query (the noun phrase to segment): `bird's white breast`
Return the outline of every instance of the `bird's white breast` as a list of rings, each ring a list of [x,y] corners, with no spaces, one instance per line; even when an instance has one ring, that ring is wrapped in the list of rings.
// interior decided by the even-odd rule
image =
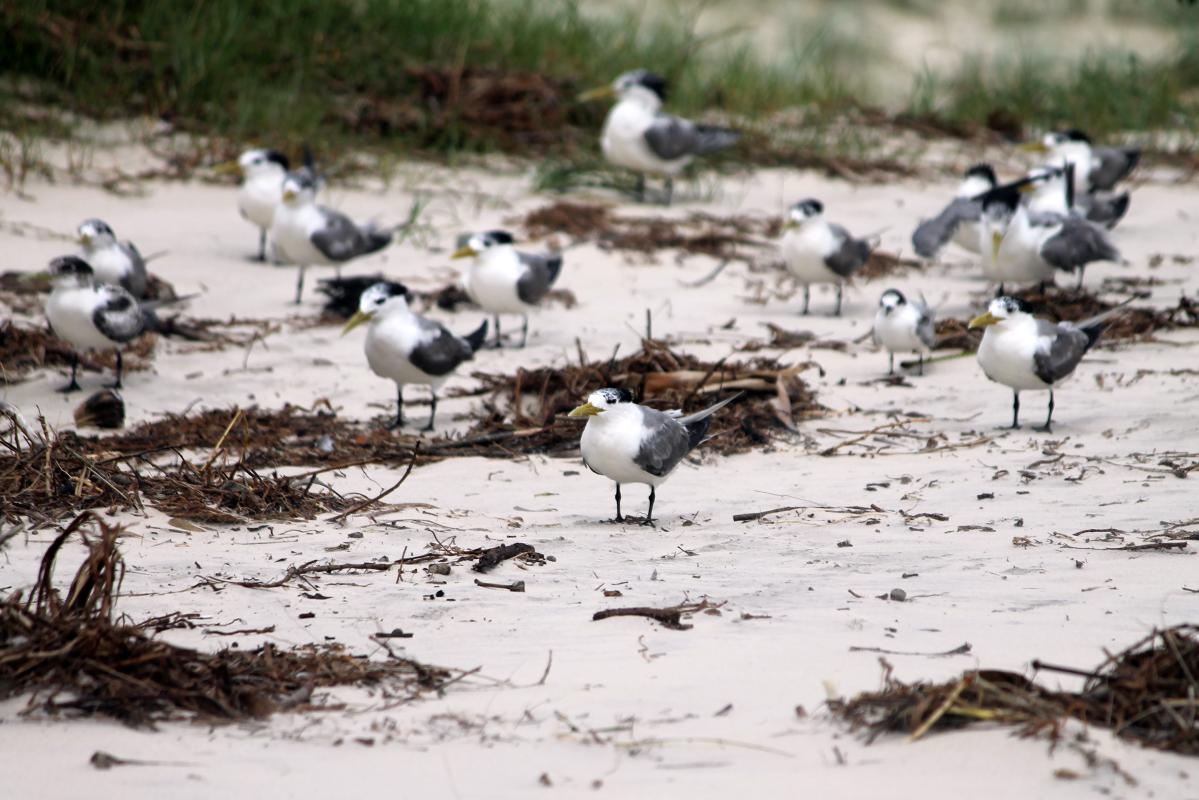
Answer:
[[[838,282],[842,278],[826,266],[824,258],[836,248],[837,243],[831,229],[827,224],[818,222],[809,222],[796,229],[790,229],[785,232],[780,243],[780,253],[789,272],[802,283]]]
[[[977,353],[978,362],[989,379],[1017,390],[1045,390],[1050,386],[1035,375],[1034,368],[1034,358],[1038,345],[1035,318],[1029,317],[1023,320],[1009,320],[987,327]]]
[[[1039,250],[1040,244],[1038,231],[1031,226],[1023,209],[1018,209],[1009,225],[999,249],[999,256],[992,277],[1001,281],[1030,282],[1053,281],[1055,269],[1041,258]]]
[[[253,224],[264,230],[271,228],[276,208],[281,202],[283,178],[283,173],[265,173],[248,178],[239,188],[238,197],[238,206],[241,214]]]
[[[376,375],[394,381],[398,384],[414,384],[431,385],[435,388],[441,385],[449,376],[432,376],[417,368],[409,359],[409,354],[418,346],[431,338],[429,332],[423,330],[413,314],[391,314],[372,321],[367,333],[364,348],[368,364]]]
[[[601,136],[601,146],[606,158],[615,165],[636,171],[672,175],[678,172],[690,162],[691,156],[686,156],[670,161],[665,161],[652,152],[644,138],[644,134],[655,119],[655,114],[639,102],[631,99],[618,102],[608,114]]]
[[[311,204],[296,206],[280,203],[275,210],[270,230],[270,236],[280,254],[290,262],[301,265],[326,264],[331,262],[310,242],[310,236],[323,227],[323,217],[316,206]]]
[[[80,350],[113,348],[118,345],[103,335],[93,322],[93,315],[102,298],[93,287],[72,287],[70,288],[55,288],[48,299],[45,309],[46,316],[56,336],[68,342]]]
[[[910,304],[904,304],[894,309],[890,314],[886,314],[881,308],[877,311],[874,323],[874,332],[877,341],[890,352],[914,352],[926,350],[925,346],[916,333],[920,318],[919,312]]]
[[[589,468],[618,483],[640,483],[656,486],[665,480],[665,476],[654,476],[641,469],[634,461],[639,451],[644,430],[642,415],[633,404],[620,404],[595,416],[589,418],[580,439],[580,448],[583,459]]]
[[[130,260],[115,242],[113,245],[94,249],[85,249],[82,256],[93,269],[95,282],[103,284],[118,285],[126,277],[130,270],[131,266]]]
[[[516,251],[509,247],[486,252],[475,259],[468,273],[467,290],[477,304],[485,310],[494,313],[526,313],[531,307],[520,300],[517,290],[517,284],[523,274],[524,268]]]

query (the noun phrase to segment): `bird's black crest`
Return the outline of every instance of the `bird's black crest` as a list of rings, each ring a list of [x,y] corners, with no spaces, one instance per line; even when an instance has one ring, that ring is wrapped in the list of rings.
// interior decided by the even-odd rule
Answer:
[[[1084,142],[1090,144],[1091,140],[1087,134],[1081,130],[1076,128],[1071,128],[1061,132],[1061,135],[1068,140]]]
[[[807,216],[823,213],[824,207],[821,201],[811,198],[807,198],[795,204],[793,208],[803,211]]]
[[[665,79],[661,75],[644,70],[639,70],[635,75],[635,82],[655,93],[661,101],[665,102],[667,91],[667,84]]]
[[[1027,178],[1014,182],[997,186],[973,198],[982,204],[984,209],[993,206],[1001,206],[1010,212],[1014,212],[1021,202],[1021,187],[1034,181]]]
[[[94,271],[92,267],[87,262],[80,258],[75,256],[63,256],[53,259],[50,263],[50,272],[54,275],[92,275]]]
[[[267,149],[264,153],[265,160],[278,164],[285,170],[290,170],[290,163],[288,158],[280,151],[272,149]]]
[[[301,169],[289,173],[289,177],[298,183],[302,189],[315,189],[317,184],[317,180],[315,176],[310,170],[305,169]]]
[[[894,289],[889,289],[884,292],[880,298],[880,302],[889,296],[895,298],[896,305],[903,305],[907,303],[906,298],[901,291]]]
[[[80,228],[84,226],[90,226],[100,233],[105,233],[109,235],[115,235],[112,229],[107,223],[100,219],[92,218],[93,219],[88,219],[81,223]]]
[[[403,296],[408,297],[409,291],[406,286],[401,283],[393,281],[380,281],[374,286],[382,286],[387,297]]]
[[[998,182],[996,174],[993,168],[988,163],[979,163],[970,167],[965,173],[965,177],[980,177],[985,179],[994,187]]]
[[[611,387],[597,390],[609,403],[629,403],[633,402],[633,394],[629,390],[621,388],[612,388]]]
[[[486,232],[482,237],[491,244],[514,244],[514,239],[511,233],[503,230],[494,230]]]
[[[1033,306],[1021,299],[1009,296],[999,295],[997,291],[996,299],[1000,301],[1004,308],[1010,313],[1022,312],[1032,314],[1034,310]]]

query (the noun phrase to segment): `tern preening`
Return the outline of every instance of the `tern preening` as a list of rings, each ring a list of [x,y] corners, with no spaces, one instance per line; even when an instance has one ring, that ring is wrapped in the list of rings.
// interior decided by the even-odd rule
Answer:
[[[923,375],[925,354],[932,349],[936,341],[934,312],[923,298],[909,300],[903,293],[895,289],[889,289],[882,294],[874,321],[872,333],[875,344],[884,347],[889,355],[889,374],[894,374],[894,353],[916,352],[919,357],[919,373]]]
[[[779,247],[787,270],[803,287],[803,315],[809,312],[811,283],[833,283],[836,288],[836,304],[834,315],[840,316],[842,308],[843,285],[868,259],[875,244],[854,237],[842,226],[828,222],[823,215],[823,203],[814,199],[806,199],[795,204],[788,213]]]
[[[996,175],[990,164],[980,163],[969,168],[965,173],[953,200],[935,217],[921,222],[912,235],[912,243],[917,254],[925,258],[935,258],[941,249],[951,241],[972,253],[980,253],[979,224],[983,207],[977,197],[998,185]]]
[[[502,347],[500,314],[520,314],[522,318],[522,335],[520,347],[526,346],[528,331],[528,314],[535,309],[557,280],[563,263],[561,254],[534,254],[516,251],[511,234],[501,229],[473,235],[453,254],[453,258],[473,258],[472,264],[464,279],[464,288],[475,303],[494,317],[496,347]]]
[[[278,253],[299,268],[295,303],[301,303],[305,271],[309,265],[332,265],[338,267],[349,260],[381,250],[392,241],[393,230],[379,228],[372,221],[359,226],[343,213],[315,204],[317,180],[308,170],[290,172],[283,182],[281,201],[274,215],[269,235]]]
[[[111,227],[100,219],[87,219],[77,229],[78,240],[82,248],[81,258],[93,269],[93,278],[98,283],[122,287],[135,298],[139,299],[145,296],[147,281],[145,261],[133,243],[128,241],[118,241]]]
[[[282,152],[272,149],[252,149],[241,154],[236,163],[242,178],[237,197],[238,208],[241,216],[259,229],[259,249],[256,257],[257,261],[265,261],[267,237],[277,208],[282,200],[283,184],[290,168],[289,160]]]
[[[1022,302],[1010,297],[999,297],[991,302],[987,311],[971,320],[969,329],[985,329],[977,354],[977,360],[987,378],[1013,389],[1013,416],[1011,428],[1019,428],[1020,391],[1049,391],[1048,412],[1045,425],[1035,429],[1050,433],[1054,406],[1054,388],[1071,375],[1085,354],[1095,343],[1106,326],[1106,321],[1121,309],[1117,308],[1077,323],[1065,321],[1056,323],[1034,317]]]
[[[638,197],[644,200],[644,175],[649,174],[666,176],[666,205],[670,204],[673,192],[673,177],[688,165],[694,157],[729,147],[739,140],[739,132],[726,128],[702,124],[663,113],[661,108],[666,98],[666,82],[662,77],[642,69],[621,74],[611,85],[591,90],[580,97],[583,101],[616,95],[617,102],[607,116],[601,136],[601,147],[609,163],[638,173]]]
[[[657,487],[663,483],[682,459],[704,441],[713,414],[741,395],[735,395],[694,414],[683,416],[678,412],[664,412],[634,403],[631,393],[626,389],[604,388],[590,394],[585,403],[571,411],[569,416],[588,418],[580,439],[580,448],[584,463],[590,470],[615,481],[616,522],[624,521],[621,511],[621,484],[636,483],[650,485],[649,505],[644,524],[651,524]]]
[[[96,283],[94,270],[86,261],[73,255],[54,259],[50,265],[53,287],[45,306],[45,313],[54,334],[72,345],[71,382],[58,391],[69,392],[80,390],[77,375],[80,351],[113,349],[116,353],[116,375],[112,388],[121,388],[123,365],[121,348],[146,330],[153,316],[125,289],[115,285]]]
[[[466,337],[455,336],[439,323],[416,314],[408,305],[408,289],[396,282],[380,281],[362,293],[358,311],[343,328],[343,335],[361,324],[370,323],[364,347],[369,366],[376,375],[394,381],[397,388],[397,412],[393,428],[400,428],[404,423],[403,408],[403,389],[406,384],[428,385],[431,392],[431,409],[429,421],[424,430],[431,431],[434,426],[437,403],[437,390],[461,364],[472,359],[475,352],[482,347],[487,331],[487,321]]]

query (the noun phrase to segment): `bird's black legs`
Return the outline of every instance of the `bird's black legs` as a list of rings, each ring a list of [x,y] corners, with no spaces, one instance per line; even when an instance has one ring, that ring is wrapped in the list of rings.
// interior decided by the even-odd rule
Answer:
[[[522,337],[520,347],[523,348],[527,345],[528,325],[528,315],[526,314],[522,316]]]
[[[296,287],[296,295],[294,303],[298,306],[301,302],[305,275],[306,266],[303,265],[299,267],[298,277]]]
[[[116,351],[116,363],[115,382],[109,386],[109,388],[116,389],[122,389],[123,357],[121,350],[117,349]]]
[[[1035,430],[1042,432],[1048,433],[1052,432],[1051,424],[1053,411],[1055,406],[1054,399],[1054,394],[1051,388],[1049,392],[1048,412],[1047,418],[1044,426],[1038,427]]]
[[[841,316],[842,310],[843,286],[839,281],[836,285],[836,305],[834,313],[834,316],[838,317]]]
[[[638,173],[636,183],[635,190],[637,201],[643,203],[645,199],[645,175]]]
[[[1020,405],[1019,400],[1019,395],[1018,391],[1013,391],[1013,419],[1011,429],[1018,429],[1019,427],[1018,418]]]
[[[652,518],[654,504],[656,496],[656,492],[655,487],[651,486],[649,496],[649,506],[645,522],[646,525],[653,526],[653,516]]]
[[[918,353],[918,374],[922,376],[924,375],[924,357],[922,351]]]
[[[802,314],[806,316],[809,312],[810,296],[810,287],[808,284],[804,284],[803,289],[803,303]]]
[[[267,233],[265,229],[260,229],[260,237],[258,254],[256,260],[260,262],[266,262],[266,249]]]
[[[668,176],[665,180],[665,204],[667,207],[671,206],[673,198],[673,177]]]
[[[1049,283],[1048,281],[1041,281],[1039,284],[1038,290],[1041,295],[1045,294],[1047,290]]]
[[[889,353],[889,368],[888,375],[894,375],[894,353]]]
[[[998,287],[996,296],[1001,297],[1005,295],[1005,286],[1003,282],[1001,282]]]
[[[435,390],[431,394],[431,409],[429,421],[423,430],[427,432],[433,431],[438,400]]]
[[[1076,291],[1081,291],[1083,287],[1086,265],[1081,265],[1078,270],[1078,279],[1076,287]]]
[[[616,482],[615,489],[616,515],[614,522],[623,522],[623,517],[621,511],[621,485]]]
[[[497,350],[503,347],[500,323],[500,318],[498,314],[494,314],[493,318],[495,333],[495,342],[494,346]]]
[[[403,391],[402,386],[397,385],[397,410],[395,419],[393,423],[390,427],[393,429],[398,429],[402,427],[404,422],[403,409]]]
[[[81,386],[77,381],[77,372],[79,360],[78,355],[75,351],[72,351],[71,379],[69,384],[57,390],[62,393],[69,393],[80,390]]]
[[[334,265],[335,274],[335,278],[340,281],[341,275],[342,264],[338,263]]]

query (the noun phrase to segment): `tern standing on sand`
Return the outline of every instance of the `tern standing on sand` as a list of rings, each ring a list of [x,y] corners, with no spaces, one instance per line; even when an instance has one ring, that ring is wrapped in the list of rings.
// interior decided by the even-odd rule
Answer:
[[[393,428],[400,428],[404,423],[403,408],[403,389],[406,384],[428,385],[431,392],[431,411],[429,421],[424,430],[431,431],[434,426],[437,403],[437,390],[462,363],[472,359],[475,352],[482,346],[487,330],[486,320],[475,331],[464,337],[454,335],[438,323],[413,312],[408,303],[408,290],[402,284],[382,281],[367,289],[361,296],[359,310],[344,327],[343,335],[361,324],[370,323],[364,347],[369,367],[376,375],[394,381],[397,388],[397,412]]]
[[[872,333],[875,344],[885,348],[889,355],[889,374],[894,374],[894,353],[916,352],[919,357],[919,374],[923,375],[925,354],[934,346],[936,337],[934,313],[922,296],[918,299],[908,300],[903,293],[895,289],[889,289],[881,296],[875,317]]]
[[[709,153],[732,146],[740,137],[739,132],[726,128],[696,123],[689,120],[663,113],[661,109],[666,99],[666,82],[662,77],[642,69],[621,74],[610,86],[600,87],[583,94],[580,99],[586,101],[615,95],[618,101],[606,117],[601,136],[601,146],[606,159],[615,166],[631,170],[638,174],[637,188],[639,199],[644,199],[644,175],[649,174],[665,176],[666,205],[670,205],[673,194],[673,178],[690,163],[695,156]]]
[[[682,416],[677,412],[664,412],[634,403],[631,393],[626,389],[606,388],[593,392],[584,403],[570,412],[570,417],[587,417],[587,422],[580,439],[580,448],[584,463],[590,470],[615,481],[616,522],[624,521],[621,511],[621,484],[637,483],[650,485],[649,504],[645,524],[651,524],[657,487],[665,481],[680,461],[692,450],[704,441],[713,414],[740,396],[735,395],[694,414]]]
[[[281,201],[273,217],[270,235],[278,252],[288,261],[299,266],[295,303],[301,303],[305,272],[309,265],[331,265],[338,268],[349,260],[381,250],[392,241],[392,230],[380,229],[372,222],[359,226],[343,213],[315,204],[316,178],[306,170],[289,173],[283,184]]]
[[[255,149],[243,152],[236,163],[243,179],[238,189],[237,202],[241,216],[259,229],[259,248],[256,260],[265,262],[267,238],[277,208],[282,201],[283,185],[289,171],[289,161],[283,153],[273,149]]]
[[[524,347],[527,341],[529,313],[535,309],[557,280],[563,263],[561,254],[533,254],[516,251],[511,233],[497,230],[472,236],[453,254],[453,258],[473,258],[472,264],[464,280],[464,286],[467,293],[482,309],[494,315],[495,347],[502,347],[500,314],[519,314],[522,318],[522,336],[520,347]]]
[[[803,287],[803,315],[809,312],[811,283],[833,283],[836,288],[836,304],[834,316],[840,316],[842,308],[843,284],[867,261],[873,246],[864,240],[854,238],[844,227],[827,221],[823,215],[824,205],[816,199],[806,199],[792,206],[784,223],[784,231],[779,247],[786,269]]]

